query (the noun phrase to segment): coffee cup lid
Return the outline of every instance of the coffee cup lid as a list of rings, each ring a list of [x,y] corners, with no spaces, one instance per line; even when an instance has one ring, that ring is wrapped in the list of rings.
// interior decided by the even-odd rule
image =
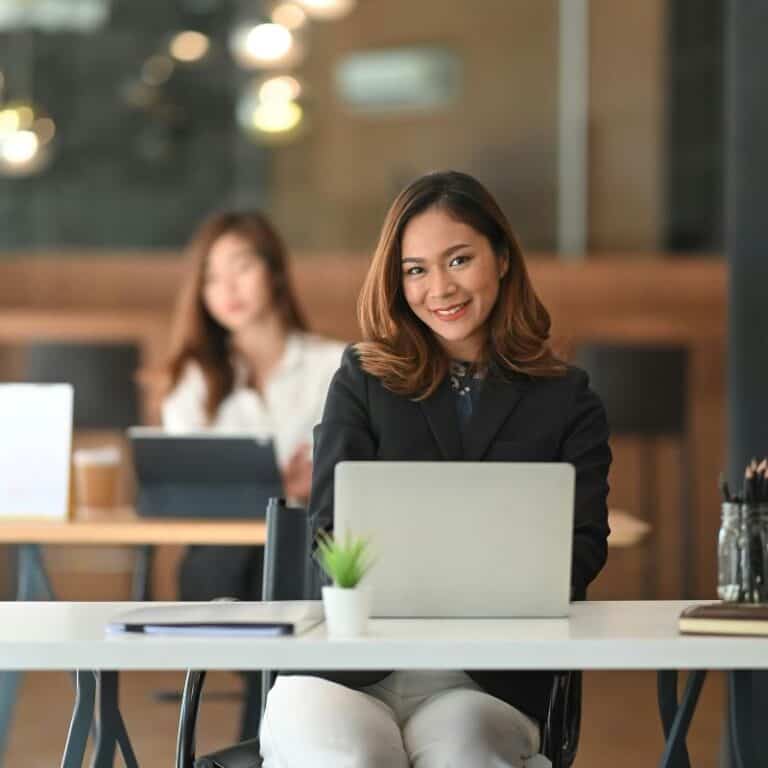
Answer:
[[[77,449],[73,454],[73,460],[75,464],[91,464],[108,465],[120,463],[120,449],[114,446],[102,446],[104,447]]]

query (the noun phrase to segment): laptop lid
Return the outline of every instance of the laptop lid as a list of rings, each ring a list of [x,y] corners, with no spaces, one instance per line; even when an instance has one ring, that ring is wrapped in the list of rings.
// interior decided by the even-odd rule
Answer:
[[[564,463],[379,462],[340,462],[335,469],[334,530],[368,537],[375,562],[365,581],[372,587],[372,615],[379,617],[560,617],[568,614],[573,530],[574,468]]]
[[[137,488],[137,513],[142,516],[155,517],[238,518],[252,519],[265,517],[268,498],[282,495],[282,480],[277,464],[273,441],[260,439],[253,436],[209,433],[174,434],[152,428],[132,427],[127,432],[132,450]]]
[[[0,518],[36,517],[61,520],[66,519],[69,507],[69,489],[73,407],[73,387],[68,384],[1,384],[0,389],[0,423],[2,427],[2,439],[0,443]]]

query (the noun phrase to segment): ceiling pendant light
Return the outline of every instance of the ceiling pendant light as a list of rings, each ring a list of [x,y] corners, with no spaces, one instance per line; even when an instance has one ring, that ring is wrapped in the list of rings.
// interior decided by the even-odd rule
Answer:
[[[304,87],[295,75],[274,75],[253,80],[245,89],[237,104],[237,121],[247,136],[258,143],[269,144],[283,144],[292,141],[302,134],[305,124]]]
[[[298,2],[278,2],[271,8],[270,17],[274,23],[279,24],[292,31],[296,30],[304,26],[307,20],[307,16],[306,12]]]
[[[44,170],[52,158],[53,142],[56,130],[54,122],[37,107],[28,102],[17,101],[0,104],[0,175],[8,177],[20,177],[33,175]]]
[[[245,69],[289,68],[298,65],[304,56],[304,47],[299,38],[284,25],[268,22],[242,21],[235,27],[230,37],[230,49],[237,64]]]

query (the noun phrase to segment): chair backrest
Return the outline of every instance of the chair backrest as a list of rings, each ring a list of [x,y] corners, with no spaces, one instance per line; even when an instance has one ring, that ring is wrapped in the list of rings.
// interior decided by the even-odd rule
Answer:
[[[266,516],[267,533],[264,553],[262,597],[264,601],[287,600],[319,599],[321,582],[317,568],[312,557],[313,530],[309,515],[305,508],[287,506],[285,499],[272,497],[268,502]],[[261,693],[261,714],[266,706],[266,697],[274,681],[275,673],[271,670],[264,670],[262,674]]]
[[[685,430],[685,419],[688,355],[685,348],[673,346],[630,346],[596,343],[591,343],[577,349],[574,362],[589,373],[591,386],[601,397],[605,405],[612,434],[663,435],[682,435]]]
[[[74,388],[74,428],[97,429],[121,429],[140,423],[139,396],[134,376],[140,364],[138,348],[132,344],[115,344],[52,342],[42,341],[28,345],[25,352],[24,379],[31,382],[70,382]]]
[[[301,507],[288,506],[284,499],[272,497],[268,502],[266,516],[267,532],[264,553],[263,588],[262,596],[264,601],[285,600],[298,600],[319,598],[319,588],[316,583],[315,569],[312,558],[312,528],[307,510]]]

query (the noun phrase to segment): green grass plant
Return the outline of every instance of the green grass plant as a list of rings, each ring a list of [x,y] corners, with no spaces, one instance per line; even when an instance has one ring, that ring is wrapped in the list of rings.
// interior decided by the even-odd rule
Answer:
[[[350,589],[356,587],[373,564],[368,554],[369,545],[368,540],[360,537],[353,536],[347,531],[341,541],[325,531],[320,531],[317,536],[317,548],[315,556],[320,566],[337,587]]]

